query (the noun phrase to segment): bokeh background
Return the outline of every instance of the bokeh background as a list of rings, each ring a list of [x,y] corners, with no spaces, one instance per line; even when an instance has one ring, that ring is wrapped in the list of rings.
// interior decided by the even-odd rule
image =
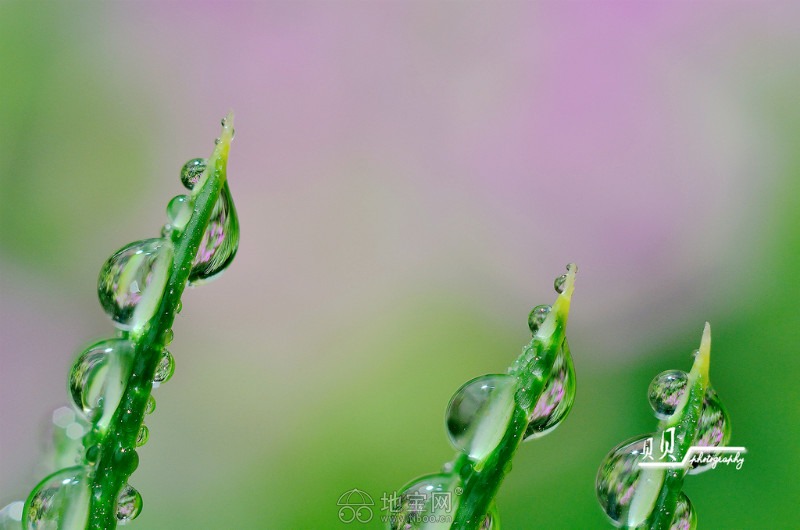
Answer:
[[[177,375],[157,392],[158,410],[146,420],[152,433],[131,483],[143,493],[145,509],[134,525],[140,529],[263,529],[379,528],[380,496],[436,469],[452,455],[442,424],[447,400],[462,383],[480,374],[505,371],[529,337],[525,320],[531,307],[554,300],[552,281],[570,260],[580,266],[569,331],[578,378],[577,403],[562,427],[521,449],[498,498],[504,529],[611,529],[594,498],[594,477],[600,461],[616,443],[656,428],[645,395],[651,377],[668,368],[688,369],[706,319],[713,327],[712,381],[733,419],[733,443],[749,448],[743,469],[722,468],[689,478],[685,486],[704,529],[798,528],[798,388],[800,205],[800,4],[759,2],[373,3],[351,1],[311,3],[0,3],[0,504],[25,497],[35,483],[52,410],[66,401],[65,374],[82,344],[114,333],[96,300],[96,275],[105,259],[122,244],[158,234],[168,199],[181,191],[177,172],[186,159],[210,154],[221,115],[235,109],[237,135],[228,169],[242,227],[239,256],[221,280],[186,293],[172,348]],[[337,499],[355,487],[376,499],[375,518],[369,525],[339,524]]]

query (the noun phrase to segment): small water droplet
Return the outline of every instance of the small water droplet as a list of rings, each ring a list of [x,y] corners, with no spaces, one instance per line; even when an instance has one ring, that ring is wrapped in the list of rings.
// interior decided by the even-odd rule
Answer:
[[[565,284],[566,282],[567,276],[566,274],[562,274],[555,279],[554,284],[554,288],[557,293],[562,294],[564,291]]]
[[[182,302],[183,301],[179,300],[176,307],[176,312],[177,314],[181,313],[182,309]]]
[[[221,120],[221,125],[223,128],[227,127],[227,118],[225,117],[224,116]]]
[[[230,265],[238,249],[239,239],[239,226],[237,214],[227,182],[223,186],[218,200],[213,209],[210,220],[193,263],[188,282],[195,285],[209,281],[222,272]]]
[[[133,343],[125,339],[110,339],[96,343],[88,348],[80,355],[71,368],[69,379],[69,387],[74,404],[84,413],[87,419],[103,428],[107,426],[120,400],[130,374],[135,353]]]
[[[185,163],[180,172],[180,179],[185,188],[192,190],[200,179],[207,166],[207,161],[203,158],[194,158]]]
[[[499,522],[498,511],[495,504],[493,503],[485,517],[484,520],[478,530],[491,530],[496,527],[499,528]],[[495,521],[498,521],[497,525],[495,525]]]
[[[167,345],[171,344],[174,338],[174,333],[172,329],[171,328],[165,331],[164,340],[165,345]]]
[[[669,530],[695,530],[697,527],[697,516],[689,499],[684,492],[680,492],[673,518],[670,525]]]
[[[117,499],[116,517],[119,525],[123,525],[128,523],[135,519],[141,512],[143,504],[142,498],[138,491],[131,486],[126,484],[121,491]]]
[[[641,469],[638,464],[644,460],[645,444],[648,439],[657,435],[644,435],[624,442],[613,449],[605,458],[600,466],[596,480],[596,489],[597,497],[603,510],[615,525],[635,528],[648,518],[653,509],[660,490],[664,475],[663,469]]]
[[[517,380],[514,376],[503,374],[480,376],[464,384],[451,398],[446,415],[446,426],[449,438],[455,448],[469,455],[472,460],[481,461],[496,448],[506,431],[516,404],[514,398]]]
[[[657,375],[651,382],[648,389],[648,397],[650,404],[656,415],[659,419],[666,419],[673,415],[680,400],[686,391],[688,380],[688,373],[678,370],[667,370]]]
[[[137,434],[136,445],[138,448],[146,444],[149,438],[149,428],[143,424],[140,428]]]
[[[155,372],[153,381],[157,383],[163,383],[168,381],[173,376],[175,368],[175,364],[173,356],[169,351],[165,350],[157,367]]]
[[[167,208],[167,215],[173,229],[182,230],[185,226],[191,217],[193,209],[192,199],[186,195],[178,195],[169,201]]]
[[[81,466],[76,466],[57,471],[44,479],[33,489],[25,504],[22,520],[26,530],[48,530],[80,528],[85,528],[89,514],[90,492],[87,467]]]
[[[215,145],[219,145],[221,142],[221,138],[217,137],[214,141]]]
[[[540,327],[545,321],[551,310],[551,305],[539,305],[533,308],[529,314],[528,321],[529,328],[534,336]]]
[[[576,379],[574,367],[569,348],[565,340],[555,359],[545,386],[529,416],[529,424],[525,433],[524,440],[530,440],[542,437],[556,428],[564,419],[572,408],[576,393]]]
[[[84,456],[85,462],[88,464],[94,464],[99,460],[101,452],[101,446],[98,444],[92,445],[86,448]]]
[[[713,388],[708,388],[704,397],[703,408],[698,425],[697,436],[693,445],[709,447],[715,447],[727,445],[731,437],[731,427],[729,415]],[[710,469],[712,464],[711,458],[724,456],[720,453],[704,452],[695,454],[692,460],[692,466],[688,469],[688,474],[698,474]]]
[[[156,310],[166,283],[173,256],[173,247],[170,241],[158,238],[131,243],[118,251],[105,263],[100,272],[98,283],[98,293],[101,305],[119,329],[126,330],[135,330],[141,328],[153,315]]]
[[[155,411],[156,407],[156,401],[154,397],[155,396],[150,395],[146,403],[145,410],[145,414],[151,414]]]
[[[390,519],[390,530],[446,530],[450,528],[452,515],[456,513],[460,498],[454,491],[460,487],[460,478],[456,475],[437,474],[421,477],[404,488],[399,501],[399,506]],[[441,498],[450,498],[450,506],[444,506],[433,503],[434,493]],[[446,497],[444,493],[450,493]]]
[[[160,233],[161,237],[165,239],[171,239],[171,237],[174,231],[173,227],[168,223],[167,223],[162,226]]]

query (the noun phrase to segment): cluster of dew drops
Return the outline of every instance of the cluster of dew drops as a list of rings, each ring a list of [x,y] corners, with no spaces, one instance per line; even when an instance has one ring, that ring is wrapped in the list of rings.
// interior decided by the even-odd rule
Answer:
[[[119,331],[117,337],[100,341],[90,346],[80,354],[71,369],[68,384],[74,408],[61,407],[54,414],[55,467],[61,469],[50,475],[36,486],[25,503],[15,502],[0,511],[0,529],[21,527],[27,530],[44,530],[84,526],[88,518],[91,479],[101,455],[101,443],[120,401],[132,370],[135,354],[135,339],[159,307],[172,266],[174,245],[192,216],[194,206],[192,195],[178,195],[169,202],[167,209],[168,223],[162,228],[161,237],[134,242],[117,251],[103,266],[99,275],[98,292],[101,305]],[[221,273],[231,262],[238,247],[238,220],[228,186],[224,184],[189,274],[189,286],[204,283]],[[142,497],[131,485],[125,485],[117,498],[116,515],[118,524],[126,524],[138,516],[142,508]],[[189,161],[181,169],[181,181],[189,191],[201,180],[206,168],[206,159],[197,158]],[[171,378],[175,369],[175,360],[165,347],[154,373],[152,388],[156,388]],[[132,472],[139,462],[134,448],[127,448],[114,455],[115,461]],[[149,428],[142,423],[136,435],[136,447],[144,445],[149,437]],[[150,415],[155,409],[155,399],[149,395],[144,412]],[[172,329],[166,330],[163,339],[165,346],[172,342]]]
[[[602,508],[616,526],[637,526],[651,515],[636,512],[634,498],[638,489],[645,487],[645,483],[658,479],[643,471],[639,464],[652,452],[651,458],[657,458],[661,455],[659,434],[651,433],[625,441],[610,451],[601,464],[596,481],[596,493]],[[727,445],[731,438],[730,418],[715,390],[709,385],[705,393],[697,431],[693,446],[716,447]],[[675,414],[678,404],[688,390],[689,373],[679,370],[667,370],[657,375],[651,382],[648,389],[648,400],[657,419],[665,420]],[[687,495],[681,491],[669,530],[691,530],[697,528],[697,516]],[[711,469],[712,464],[693,462],[686,472],[690,474],[698,474]],[[646,442],[653,445],[646,449]],[[676,439],[682,434],[675,432]],[[692,355],[698,355],[696,349]]]
[[[519,406],[516,400],[518,374],[521,369],[534,369],[539,361],[532,341],[506,374],[491,374],[478,377],[464,384],[451,398],[445,416],[446,430],[452,446],[474,464],[481,462],[497,448],[511,423],[515,409]],[[463,486],[459,469],[454,469],[461,459],[457,458],[443,466],[442,472],[421,477],[404,487],[390,525],[393,530],[408,530],[435,527],[445,513],[433,503],[435,495],[448,493],[452,504],[449,508],[450,515],[455,513]],[[524,441],[540,438],[555,429],[567,415],[575,399],[575,372],[568,348],[562,347],[558,351],[542,392],[528,415],[528,423],[524,436]],[[538,305],[531,311],[528,320],[531,333],[535,336],[551,311],[551,305]],[[499,524],[496,508],[493,504],[479,528],[488,530]],[[562,294],[566,280],[566,274],[555,279],[555,291]],[[448,522],[441,528],[449,528]]]

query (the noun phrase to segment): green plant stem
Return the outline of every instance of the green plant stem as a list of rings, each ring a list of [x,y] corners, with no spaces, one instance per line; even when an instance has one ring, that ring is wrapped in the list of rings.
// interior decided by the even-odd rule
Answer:
[[[138,457],[135,451],[137,435],[144,418],[147,403],[151,393],[153,377],[167,342],[167,333],[171,330],[182,294],[185,288],[192,266],[215,206],[226,180],[226,166],[232,135],[232,115],[227,118],[230,127],[223,128],[223,133],[208,163],[206,172],[194,190],[194,211],[186,226],[174,241],[174,257],[169,276],[158,308],[140,334],[128,337],[134,343],[136,354],[131,372],[118,407],[104,436],[99,442],[100,446],[99,458],[91,485],[91,499],[87,530],[110,530],[117,526],[116,508],[117,497],[138,465]]]

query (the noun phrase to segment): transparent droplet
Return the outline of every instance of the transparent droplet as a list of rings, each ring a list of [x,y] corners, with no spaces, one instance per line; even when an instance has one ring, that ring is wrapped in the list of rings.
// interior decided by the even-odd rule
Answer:
[[[460,498],[456,491],[460,486],[460,478],[456,475],[437,474],[421,477],[403,489],[396,512],[392,513],[390,519],[390,529],[395,530],[450,530],[452,517],[456,512]],[[441,499],[449,499],[449,505],[444,505]],[[434,497],[439,499],[435,504]]]
[[[173,247],[171,242],[165,239],[157,238],[132,243],[118,251],[104,264],[99,275],[98,292],[101,305],[114,322],[117,327],[123,330],[136,330],[142,327],[153,315],[158,306],[166,283],[173,257]]]
[[[574,367],[569,348],[565,340],[554,361],[548,380],[529,417],[529,423],[525,433],[524,440],[536,439],[549,433],[559,425],[567,415],[572,407],[576,393],[576,379]]]
[[[697,527],[697,516],[689,499],[684,492],[680,492],[673,518],[670,525],[669,530],[695,530]]]
[[[165,239],[171,239],[171,237],[174,231],[173,227],[168,223],[167,223],[162,226],[162,228],[160,232],[161,237]]]
[[[221,139],[220,137],[216,137],[214,141],[215,145],[219,145],[221,143]]]
[[[179,230],[183,229],[191,217],[193,209],[191,198],[186,195],[177,195],[168,203],[167,210],[167,214],[172,228]]]
[[[154,376],[153,381],[157,383],[163,383],[169,380],[174,373],[175,368],[175,364],[173,356],[169,351],[165,350],[157,367]]]
[[[450,400],[446,415],[446,428],[452,444],[457,449],[469,455],[472,459],[480,462],[494,450],[504,435],[509,424],[515,405],[514,395],[517,380],[514,376],[503,374],[480,376],[463,385]]]
[[[708,388],[704,397],[703,408],[698,426],[697,437],[693,445],[697,446],[714,447],[727,445],[731,437],[731,428],[729,415],[713,388]],[[688,470],[688,474],[698,474],[712,468],[714,458],[725,456],[720,453],[707,452],[693,454],[692,465]]]
[[[496,530],[500,528],[499,520],[498,511],[495,504],[493,503],[489,511],[486,515],[479,529],[480,530]]]
[[[651,406],[659,419],[665,419],[674,414],[678,403],[686,391],[688,380],[688,374],[680,370],[667,370],[657,375],[651,382],[648,389],[648,398]]]
[[[13,501],[1,509],[0,510],[0,530],[22,530],[22,519],[25,503],[22,501]]]
[[[149,429],[145,424],[141,425],[137,435],[136,444],[137,448],[146,444],[149,438]]]
[[[125,339],[109,339],[97,343],[86,349],[77,359],[71,369],[69,379],[69,388],[74,403],[87,419],[103,429],[107,426],[121,398],[130,374],[135,353],[133,343]]]
[[[567,276],[566,274],[562,274],[555,279],[554,284],[554,288],[557,293],[562,294],[564,291],[564,287],[566,282]]]
[[[121,491],[117,499],[116,517],[118,524],[123,525],[128,523],[135,519],[141,512],[143,505],[142,498],[138,491],[131,486],[126,484]]]
[[[34,488],[26,501],[22,517],[23,525],[26,530],[52,530],[85,528],[88,520],[90,499],[90,491],[87,468],[83,466],[76,466],[57,471],[44,479]]]
[[[641,468],[637,465],[645,460],[647,443],[652,447],[654,435],[645,435],[624,442],[613,449],[605,458],[600,466],[596,480],[596,494],[601,506],[614,525],[635,528],[647,519],[652,512],[665,476],[663,469]],[[658,450],[658,443],[656,439],[656,453]]]
[[[529,315],[528,320],[529,327],[533,335],[535,335],[540,327],[545,321],[551,310],[551,305],[539,305],[533,308]]]
[[[180,299],[177,303],[176,309],[176,313],[181,313],[182,309],[182,302]]]
[[[145,414],[151,414],[155,411],[156,407],[156,401],[154,397],[155,396],[150,395],[146,403],[145,410]]]
[[[220,196],[212,212],[210,220],[202,239],[189,276],[189,282],[196,285],[210,280],[225,270],[231,263],[238,249],[239,239],[239,227],[237,214],[229,188],[226,181],[221,190]]]
[[[195,158],[185,163],[181,170],[180,175],[181,181],[185,188],[191,190],[197,184],[206,168],[207,162],[205,158]]]
[[[164,340],[165,345],[168,345],[173,341],[174,337],[174,333],[172,329],[171,328],[165,331]]]

